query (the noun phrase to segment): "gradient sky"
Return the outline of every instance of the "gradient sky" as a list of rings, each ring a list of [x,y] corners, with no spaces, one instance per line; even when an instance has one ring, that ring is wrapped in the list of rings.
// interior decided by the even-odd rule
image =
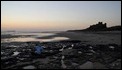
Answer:
[[[116,25],[121,25],[121,1],[1,1],[1,29],[4,30],[10,30],[27,31],[56,31],[56,30],[60,31],[65,30],[82,29],[86,28],[93,24],[95,24],[100,21],[106,23],[108,27]]]

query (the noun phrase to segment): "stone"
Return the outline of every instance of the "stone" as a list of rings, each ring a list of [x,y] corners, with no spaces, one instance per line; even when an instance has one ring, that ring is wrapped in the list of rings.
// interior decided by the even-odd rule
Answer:
[[[89,61],[86,62],[78,67],[80,69],[93,69],[93,63]]]
[[[23,67],[23,69],[36,69],[36,67],[32,65],[27,66]]]

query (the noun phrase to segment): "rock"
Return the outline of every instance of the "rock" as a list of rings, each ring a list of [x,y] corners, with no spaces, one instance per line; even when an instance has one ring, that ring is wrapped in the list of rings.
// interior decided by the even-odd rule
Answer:
[[[105,67],[105,65],[98,62],[94,62],[93,65],[93,69],[109,69]]]
[[[67,58],[74,58],[79,57],[79,55],[76,49],[65,49],[62,51],[62,55],[63,55]]]
[[[21,52],[16,52],[18,51],[12,53],[15,53],[11,56],[16,56]]]
[[[89,61],[86,62],[78,67],[80,69],[93,69],[93,63]]]
[[[72,65],[76,67],[79,65],[79,64],[72,62]]]
[[[38,69],[47,69],[47,65],[40,65],[39,64]]]
[[[83,69],[98,69],[102,68],[104,69],[108,64],[108,68],[111,69],[116,69],[121,68],[121,64],[120,61],[116,61],[117,59],[121,59],[121,45],[119,46],[115,44],[104,45],[100,44],[95,45],[95,46],[83,43],[76,41],[73,42],[69,41],[60,42],[56,42],[38,43],[41,44],[43,47],[44,45],[44,51],[39,55],[33,54],[33,49],[34,43],[26,43],[22,42],[20,43],[16,42],[10,43],[2,43],[1,58],[1,67],[2,69],[7,68],[21,68],[23,67],[23,69],[63,69],[78,69],[76,68]],[[27,61],[28,65],[28,66],[22,67],[24,66]],[[15,65],[19,63],[21,63],[21,66],[17,65],[19,66]],[[30,65],[30,63],[32,63],[35,65]],[[16,47],[13,47],[14,46]],[[46,59],[47,58],[49,59]],[[12,67],[13,66],[15,67]]]
[[[96,49],[104,52],[109,51],[109,47],[106,45],[98,44],[100,45],[95,45],[97,46]]]
[[[36,69],[36,67],[32,65],[27,66],[23,67],[23,69]]]

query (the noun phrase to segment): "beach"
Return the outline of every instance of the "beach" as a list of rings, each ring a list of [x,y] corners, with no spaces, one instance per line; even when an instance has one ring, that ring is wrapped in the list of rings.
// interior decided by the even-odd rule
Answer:
[[[110,44],[114,43],[120,45],[121,45],[121,31],[100,31],[102,32],[98,31],[100,32],[64,32],[56,33],[56,35],[41,37],[37,37],[39,40],[40,38],[43,39],[43,38],[46,39],[56,37],[66,37],[70,39],[71,40],[79,40],[88,44],[96,45],[97,44]]]
[[[121,31],[117,31],[105,32],[101,31],[103,32],[58,32],[54,34],[51,34],[47,35],[40,33],[44,36],[38,35],[40,36],[30,35],[7,35],[6,34],[1,36],[2,39],[8,39],[10,38],[10,41],[1,42],[1,65],[2,69],[121,69]],[[31,53],[35,51],[33,49],[35,45],[36,44],[40,44],[44,49],[41,55],[35,55]],[[12,38],[17,39],[18,41],[11,39]],[[48,41],[40,41],[46,39]],[[32,38],[27,40],[26,39],[26,38]],[[54,39],[58,37],[60,38],[56,39]]]
[[[11,1],[13,2],[7,1],[1,1],[1,55],[1,69],[121,69],[121,2],[119,1],[104,1],[100,2],[98,1],[91,2],[91,1],[58,1],[23,1]]]

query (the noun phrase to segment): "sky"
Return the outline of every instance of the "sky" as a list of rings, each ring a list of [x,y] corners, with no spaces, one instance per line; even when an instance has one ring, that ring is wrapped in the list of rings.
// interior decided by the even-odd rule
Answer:
[[[108,27],[117,25],[121,25],[121,1],[1,1],[1,30],[5,31],[6,30],[26,31],[62,31],[80,29],[84,29],[90,26],[91,25],[98,23],[100,21],[107,24]]]

